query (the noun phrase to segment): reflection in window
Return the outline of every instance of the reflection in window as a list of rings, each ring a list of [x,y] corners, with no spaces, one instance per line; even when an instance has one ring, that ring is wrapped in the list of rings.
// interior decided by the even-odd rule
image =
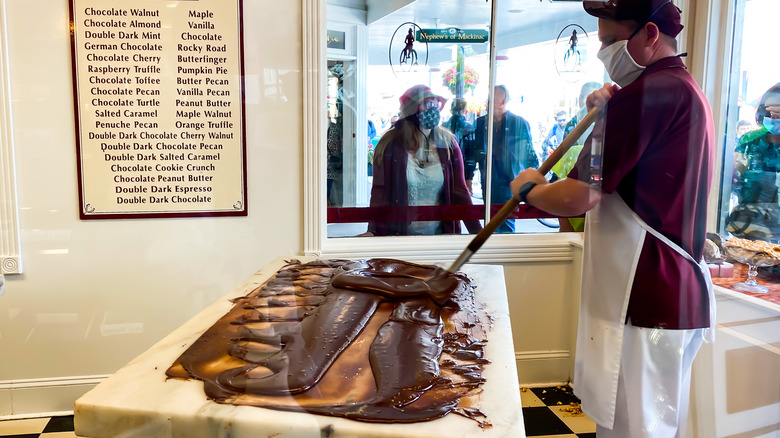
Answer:
[[[748,260],[736,254],[728,254],[735,263],[733,278],[716,278],[716,284],[765,297],[766,287],[771,292],[780,294],[780,269],[771,255],[772,244],[780,243],[780,227],[778,190],[780,186],[780,58],[768,55],[766,42],[772,39],[777,18],[780,14],[780,3],[774,0],[739,0],[736,6],[734,41],[731,56],[731,75],[729,89],[723,183],[720,217],[720,230],[725,238],[740,238],[747,239],[741,247],[766,244],[770,251],[766,257],[757,256]],[[747,278],[748,264],[758,268],[750,273],[757,275],[757,284],[750,288],[740,284]],[[743,241],[733,240],[726,249]]]
[[[356,41],[356,58],[365,60],[365,75],[358,72],[351,86],[344,80],[343,93],[366,94],[354,100],[355,121],[364,117],[369,126],[367,136],[360,129],[344,130],[341,182],[329,171],[328,237],[343,237],[361,235],[418,235],[475,233],[485,221],[487,202],[493,215],[511,196],[508,183],[525,167],[537,167],[554,150],[576,123],[585,104],[579,97],[586,83],[601,84],[605,78],[603,66],[597,57],[596,20],[584,13],[580,2],[532,3],[524,10],[510,9],[511,1],[498,4],[500,21],[491,24],[491,2],[480,2],[419,0],[400,9],[387,6],[381,17],[368,9],[365,42]],[[558,221],[541,212],[534,211],[516,216],[535,219],[509,219],[498,232],[549,232],[558,230]],[[419,84],[428,87],[430,95],[445,98],[436,111],[423,106],[425,99],[413,102],[413,108],[407,106],[410,91]],[[328,9],[328,24],[346,21],[344,1]],[[496,29],[496,67],[490,70],[489,29]],[[552,179],[566,177],[565,159],[548,177]],[[352,160],[367,160],[367,173],[357,172]],[[349,194],[361,188],[369,193],[368,199],[349,198]],[[438,116],[437,126],[429,131],[421,125]],[[494,99],[494,116],[487,115],[488,101]],[[494,98],[490,87],[492,75],[497,86]],[[359,151],[365,138],[367,153]],[[331,127],[338,123],[331,111]],[[333,96],[331,73],[328,92]],[[488,136],[489,121],[494,131]],[[359,70],[362,63],[352,61]]]
[[[342,205],[344,144],[343,143],[344,128],[343,89],[343,73],[344,63],[340,61],[328,61],[328,67],[327,90],[328,94],[327,98],[328,118],[326,166],[327,184],[327,207],[336,207]]]
[[[541,20],[534,19],[529,10],[510,9],[498,16],[497,29],[514,28],[513,37],[497,38],[496,84],[505,84],[510,93],[508,111],[526,120],[530,126],[530,136],[533,142],[533,148],[541,163],[556,149],[565,136],[586,113],[584,97],[607,80],[603,65],[596,56],[600,46],[597,35],[597,20],[583,12],[581,3],[574,2],[565,4],[553,4],[546,17]],[[516,232],[571,230],[581,231],[585,223],[581,218],[567,219],[535,219],[517,220],[515,226]],[[569,152],[547,176],[549,181],[564,178],[575,162],[585,138],[580,138]]]
[[[510,200],[512,196],[509,185],[516,175],[525,168],[539,168],[539,161],[537,153],[534,149],[530,125],[524,118],[509,111],[508,106],[510,95],[506,86],[500,85],[495,87],[493,96],[492,141],[491,177],[488,183],[487,178],[488,127],[489,123],[487,114],[479,117],[476,122],[475,140],[469,153],[470,165],[466,173],[467,180],[472,181],[475,168],[479,170],[480,185],[488,189],[483,193],[489,193],[490,204],[503,204]],[[515,233],[515,219],[508,219],[499,226],[497,233]]]
[[[433,93],[427,85],[416,85],[405,91],[400,99],[399,120],[383,134],[375,149],[373,165],[373,178],[370,207],[383,214],[374,214],[377,219],[369,222],[368,233],[375,236],[406,235],[460,234],[460,219],[446,220],[432,210],[419,212],[409,207],[430,207],[471,206],[471,198],[463,178],[463,156],[454,135],[440,125],[440,113],[447,99]],[[477,220],[465,220],[469,232],[478,232],[481,227]]]

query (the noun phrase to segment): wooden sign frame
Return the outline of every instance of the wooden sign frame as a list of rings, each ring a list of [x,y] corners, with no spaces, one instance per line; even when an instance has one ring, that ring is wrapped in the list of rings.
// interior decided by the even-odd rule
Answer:
[[[243,46],[243,0],[70,0],[70,14],[80,216],[83,220],[247,215],[245,97]]]

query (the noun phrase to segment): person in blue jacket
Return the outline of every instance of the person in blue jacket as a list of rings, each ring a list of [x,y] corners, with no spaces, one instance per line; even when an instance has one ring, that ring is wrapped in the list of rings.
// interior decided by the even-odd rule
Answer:
[[[529,123],[523,118],[507,110],[507,103],[510,98],[506,86],[500,85],[494,88],[493,136],[492,171],[490,194],[490,204],[505,204],[512,196],[509,184],[519,172],[527,168],[537,168],[540,164],[534,148]],[[474,143],[465,153],[466,157],[464,168],[467,186],[470,190],[474,173],[477,167],[480,171],[482,187],[486,190],[487,125],[487,115],[477,118]],[[514,219],[509,219],[499,226],[497,233],[513,233],[515,229]]]

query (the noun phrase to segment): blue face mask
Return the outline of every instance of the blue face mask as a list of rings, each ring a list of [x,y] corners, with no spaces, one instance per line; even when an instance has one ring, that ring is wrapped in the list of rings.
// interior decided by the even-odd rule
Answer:
[[[780,119],[773,119],[769,117],[763,117],[763,126],[771,133],[776,135],[780,135]]]

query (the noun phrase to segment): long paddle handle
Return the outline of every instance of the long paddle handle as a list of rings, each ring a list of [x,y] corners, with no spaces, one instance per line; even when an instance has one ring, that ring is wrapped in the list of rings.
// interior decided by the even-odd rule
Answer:
[[[519,199],[512,197],[492,218],[478,234],[474,238],[450,267],[448,270],[453,273],[458,271],[481,247],[507,217],[512,214],[520,203]],[[600,112],[599,108],[593,107],[587,114],[573,129],[563,140],[559,146],[553,152],[543,163],[538,170],[543,175],[549,172],[552,168],[597,119]]]

